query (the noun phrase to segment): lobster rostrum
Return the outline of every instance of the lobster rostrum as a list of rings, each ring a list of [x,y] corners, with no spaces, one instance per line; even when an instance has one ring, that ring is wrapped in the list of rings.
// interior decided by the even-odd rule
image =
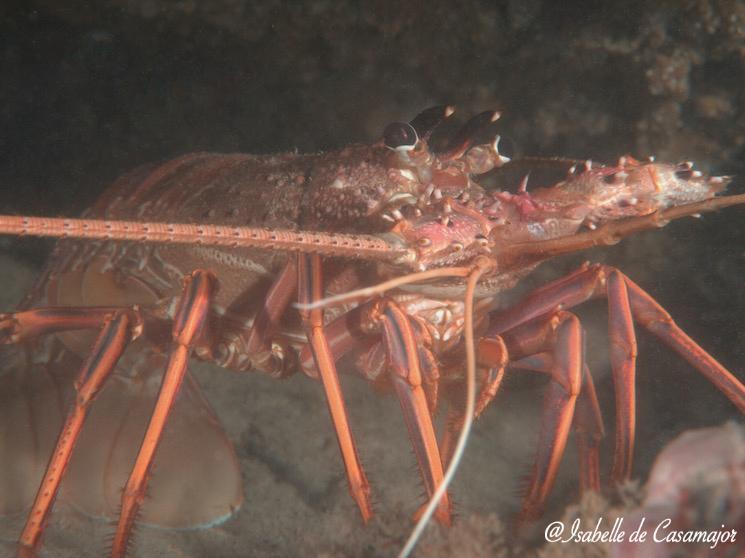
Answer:
[[[0,340],[36,349],[15,356],[10,376],[32,382],[41,365],[60,382],[78,368],[70,410],[57,438],[39,447],[0,454],[2,470],[21,472],[16,461],[35,462],[16,487],[0,494],[0,512],[11,512],[34,500],[18,544],[21,552],[34,553],[58,492],[92,515],[118,518],[111,556],[125,555],[135,520],[177,527],[212,524],[231,515],[241,504],[242,493],[233,451],[187,370],[191,356],[237,371],[256,370],[278,378],[299,371],[322,382],[352,493],[365,522],[371,518],[370,490],[348,419],[336,371],[352,370],[397,394],[429,500],[421,524],[433,511],[441,524],[450,524],[451,506],[446,490],[472,422],[496,396],[507,368],[543,371],[549,378],[536,455],[520,515],[526,519],[538,517],[550,492],[572,427],[576,430],[582,489],[599,489],[599,444],[604,427],[590,374],[583,355],[583,330],[571,308],[595,297],[608,299],[612,371],[616,394],[616,429],[612,478],[618,482],[630,477],[635,433],[635,321],[683,356],[745,413],[745,386],[686,335],[652,298],[618,269],[588,264],[504,310],[494,310],[494,300],[550,257],[616,241],[626,235],[665,224],[670,220],[745,202],[745,195],[720,196],[730,178],[705,176],[688,162],[675,165],[622,157],[612,166],[560,159],[511,161],[499,152],[499,136],[480,142],[500,115],[489,110],[469,120],[441,150],[431,148],[430,134],[453,109],[434,106],[407,123],[389,124],[381,141],[323,154],[265,156],[196,154],[136,170],[119,179],[80,220],[0,216],[1,233],[61,237],[45,271],[15,312],[0,315]],[[176,429],[190,428],[200,447],[189,457],[205,465],[192,467],[202,484],[214,483],[208,496],[180,506],[182,485],[150,474],[155,460],[161,469],[176,465],[186,450],[168,442]],[[474,176],[539,167],[560,169],[564,178],[543,188],[528,188],[527,176],[510,189],[480,186]],[[438,442],[432,420],[441,399],[448,403],[448,421]],[[98,492],[85,485],[106,460],[106,479]],[[4,412],[13,420],[15,390],[4,390]],[[100,443],[107,428],[115,434],[117,450]],[[22,435],[2,430],[4,451]],[[122,395],[141,412],[142,419],[119,401]],[[90,412],[98,434],[82,428]]]

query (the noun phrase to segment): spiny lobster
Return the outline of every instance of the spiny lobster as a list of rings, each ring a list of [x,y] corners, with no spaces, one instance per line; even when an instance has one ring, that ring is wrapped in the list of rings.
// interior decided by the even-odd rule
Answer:
[[[336,370],[354,370],[374,383],[393,389],[398,397],[429,500],[422,522],[433,511],[442,525],[450,524],[451,506],[446,487],[461,454],[470,423],[496,397],[507,367],[545,372],[549,377],[537,451],[521,514],[526,519],[538,517],[550,492],[572,427],[576,430],[582,488],[599,489],[599,447],[603,424],[590,372],[583,359],[583,329],[571,308],[595,297],[608,299],[612,373],[617,395],[613,480],[630,478],[635,434],[635,320],[684,357],[745,413],[745,386],[684,333],[647,293],[616,268],[588,264],[504,310],[493,309],[495,297],[518,283],[545,259],[612,242],[678,218],[745,202],[745,195],[718,196],[730,178],[705,176],[688,162],[675,165],[624,157],[611,166],[561,159],[510,160],[499,152],[499,135],[478,143],[500,115],[489,110],[470,119],[439,151],[431,147],[431,134],[453,109],[433,106],[408,123],[389,124],[379,142],[322,154],[269,156],[193,154],[162,164],[142,167],[120,178],[80,220],[0,216],[0,233],[62,237],[44,272],[15,312],[0,315],[1,342],[34,349],[16,354],[5,379],[34,383],[39,374],[61,384],[79,366],[69,412],[57,440],[38,444],[53,447],[18,546],[21,553],[34,554],[64,477],[79,507],[93,515],[119,518],[110,555],[124,556],[135,520],[171,526],[204,525],[229,517],[243,499],[233,451],[187,370],[191,356],[237,371],[255,370],[279,378],[300,371],[322,383],[352,494],[364,521],[371,519],[370,489],[348,421]],[[204,465],[194,468],[220,481],[202,505],[179,506],[181,485],[159,475],[147,487],[154,460],[163,468],[176,465],[166,426],[192,429],[202,446],[191,456]],[[529,191],[525,179],[507,189],[478,185],[475,176],[537,168],[560,169],[561,180]],[[0,512],[23,508],[33,497],[26,482],[0,493]],[[22,449],[0,455],[2,474],[36,478],[23,469],[31,460]],[[432,418],[442,398],[448,402],[447,424],[438,443]],[[22,389],[4,389],[4,414],[21,413],[12,399]],[[85,437],[84,422],[91,409],[99,423],[97,437]],[[92,470],[108,474],[103,488],[84,488]],[[140,444],[135,456],[132,444],[101,444],[102,432]],[[137,408],[116,409],[122,391]],[[85,454],[92,463],[69,465],[75,453]]]

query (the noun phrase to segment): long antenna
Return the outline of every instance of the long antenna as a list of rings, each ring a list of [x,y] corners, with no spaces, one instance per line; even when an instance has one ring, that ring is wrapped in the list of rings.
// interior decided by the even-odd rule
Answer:
[[[237,247],[249,247],[289,251],[313,252],[326,256],[383,261],[410,261],[415,257],[413,252],[377,236],[290,230],[231,226],[107,220],[53,218],[0,215],[0,234],[60,238],[123,241],[134,241],[150,243],[172,243]]]

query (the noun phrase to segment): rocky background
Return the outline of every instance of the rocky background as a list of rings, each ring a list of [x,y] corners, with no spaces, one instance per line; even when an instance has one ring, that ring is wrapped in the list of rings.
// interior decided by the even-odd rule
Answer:
[[[504,111],[500,132],[512,139],[518,153],[612,160],[625,153],[668,160],[695,160],[704,171],[745,176],[745,2],[730,0],[552,2],[539,0],[436,2],[262,2],[173,0],[9,1],[0,6],[0,210],[4,213],[75,216],[116,176],[142,163],[199,150],[252,152],[317,151],[377,139],[387,122],[407,119],[431,104],[456,103],[461,118],[492,107]],[[302,377],[280,383],[210,370],[199,375],[238,448],[250,497],[238,517],[217,530],[171,535],[142,529],[139,555],[354,555],[381,556],[393,554],[405,536],[420,490],[395,400],[377,397],[361,382],[347,381],[353,418],[379,503],[379,522],[363,530],[348,498],[320,390]],[[612,249],[567,260],[542,269],[534,283],[553,277],[585,258],[617,264],[654,295],[705,348],[741,376],[745,371],[745,210],[737,208],[696,221],[690,219],[628,241]],[[515,376],[478,429],[455,487],[464,529],[486,530],[487,544],[515,510],[517,489],[528,464],[542,380]],[[738,415],[729,403],[668,350],[641,336],[638,473],[642,477],[662,445],[686,428],[716,424]],[[46,242],[2,238],[4,292],[22,289],[49,249]],[[598,385],[612,433],[612,386],[605,370],[604,315],[601,303],[585,313]],[[87,519],[60,514],[64,527],[49,535],[48,556],[77,552],[91,537],[75,538],[71,526],[89,530]],[[572,464],[565,467],[566,483],[555,491],[557,511],[576,497]],[[736,178],[732,190],[742,192],[745,180]]]

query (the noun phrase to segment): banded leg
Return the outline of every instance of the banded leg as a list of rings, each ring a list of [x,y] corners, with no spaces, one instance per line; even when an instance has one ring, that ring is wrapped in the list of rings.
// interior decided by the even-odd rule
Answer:
[[[558,307],[567,309],[594,298],[607,297],[609,309],[609,327],[611,339],[611,362],[616,394],[616,435],[613,470],[613,478],[619,482],[630,477],[635,434],[635,393],[634,386],[636,345],[632,319],[654,334],[696,368],[733,402],[745,414],[745,386],[678,327],[667,312],[649,295],[617,269],[600,265],[586,266],[569,275],[535,291],[522,301],[506,311],[492,313],[488,336],[497,335],[539,316],[551,313]]]
[[[371,519],[373,514],[371,505],[369,484],[361,464],[350,426],[335,364],[335,360],[324,331],[323,314],[322,308],[308,311],[301,311],[313,357],[324,388],[330,413],[345,466],[351,496],[356,501],[365,524]],[[298,284],[299,302],[310,303],[323,297],[323,282],[320,256],[316,255],[298,255]]]
[[[194,347],[205,333],[214,280],[210,274],[198,269],[185,279],[183,292],[172,328],[172,349],[155,406],[133,468],[122,494],[122,508],[112,545],[111,558],[119,558],[125,556],[132,529],[139,509],[145,497],[146,488],[156,450],[162,437],[163,431],[186,371],[188,362]]]
[[[374,310],[374,318],[381,322],[383,342],[390,366],[391,376],[402,410],[428,496],[430,499],[443,479],[442,461],[435,434],[428,401],[423,386],[423,380],[419,357],[420,352],[410,321],[404,312],[392,301],[386,300],[379,309]],[[450,525],[451,508],[448,496],[446,492],[438,505],[436,516],[439,522],[444,525]]]
[[[74,405],[68,414],[60,434],[18,543],[20,556],[33,556],[38,548],[45,524],[54,502],[91,404],[114,369],[120,357],[132,339],[135,326],[129,312],[123,310],[105,315],[103,326],[87,359],[84,363],[75,383],[77,395]]]

